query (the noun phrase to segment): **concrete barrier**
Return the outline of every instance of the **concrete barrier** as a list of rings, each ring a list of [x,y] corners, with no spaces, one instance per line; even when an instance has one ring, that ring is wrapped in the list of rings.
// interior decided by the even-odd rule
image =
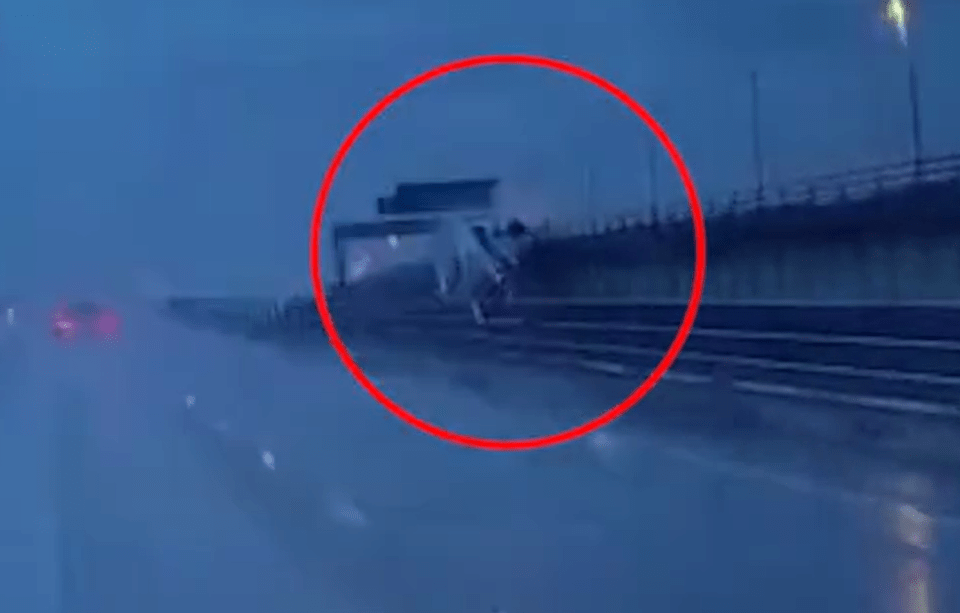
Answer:
[[[960,156],[952,155],[922,164],[920,176],[913,162],[805,180],[791,187],[781,198],[770,192],[762,198],[734,196],[727,206],[705,207],[708,264],[704,297],[709,300],[776,300],[797,301],[876,300],[890,303],[923,300],[960,300],[960,206]],[[632,298],[636,300],[681,300],[689,294],[693,268],[694,245],[691,219],[685,214],[680,216],[601,220],[587,228],[568,233],[551,226],[537,231],[538,240],[524,259],[518,280],[521,294],[556,297]]]

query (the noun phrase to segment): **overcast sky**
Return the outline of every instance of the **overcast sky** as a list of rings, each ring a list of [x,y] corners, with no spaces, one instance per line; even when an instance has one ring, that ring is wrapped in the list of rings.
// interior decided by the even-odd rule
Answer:
[[[321,175],[343,136],[377,98],[416,74],[446,60],[479,53],[520,52],[543,54],[578,63],[619,85],[655,113],[688,162],[704,197],[751,185],[749,74],[755,68],[760,74],[762,139],[770,181],[909,157],[910,144],[906,53],[880,20],[881,0],[679,0],[653,3],[640,0],[489,0],[480,4],[432,0],[236,1],[8,0],[0,17],[2,90],[0,280],[16,292],[81,282],[116,288],[149,271],[191,291],[280,291],[307,284],[308,224]],[[646,204],[648,132],[624,109],[580,81],[528,68],[496,67],[462,73],[429,85],[391,109],[362,139],[341,171],[328,212],[333,220],[370,217],[374,199],[402,180],[436,180],[491,174],[504,178],[504,208],[530,216],[562,218],[642,207]],[[914,8],[912,48],[920,70],[926,148],[931,154],[960,149],[960,41],[960,2],[927,0]],[[589,198],[583,197],[584,168],[592,174]]]

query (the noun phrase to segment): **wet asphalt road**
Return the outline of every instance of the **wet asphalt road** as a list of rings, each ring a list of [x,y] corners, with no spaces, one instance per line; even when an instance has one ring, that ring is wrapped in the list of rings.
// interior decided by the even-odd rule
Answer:
[[[500,454],[453,447],[414,431],[374,404],[329,355],[291,356],[265,345],[180,328],[136,306],[125,310],[124,338],[115,345],[62,347],[35,329],[7,330],[2,352],[2,468],[6,489],[2,592],[17,611],[299,611],[437,613],[503,610],[536,613],[595,611],[888,611],[921,606],[914,579],[932,595],[927,610],[957,610],[958,526],[941,500],[945,479],[827,447],[785,442],[757,431],[728,425],[693,429],[626,419],[590,440],[541,452]],[[363,356],[382,388],[417,414],[460,430],[492,436],[516,436],[548,432],[601,407],[616,389],[571,375],[367,351]],[[712,391],[663,385],[638,411],[683,414],[735,400]]]

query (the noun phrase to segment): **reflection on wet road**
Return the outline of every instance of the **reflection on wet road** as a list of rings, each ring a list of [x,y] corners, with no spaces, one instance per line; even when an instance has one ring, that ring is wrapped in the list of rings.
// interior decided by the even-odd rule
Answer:
[[[4,518],[9,539],[1,586],[19,611],[304,611],[428,613],[471,612],[569,613],[591,611],[950,611],[960,607],[955,586],[960,547],[950,469],[915,465],[782,436],[740,423],[684,428],[657,415],[694,413],[725,402],[769,403],[672,386],[660,386],[638,414],[581,443],[529,454],[499,454],[454,448],[409,429],[369,400],[336,362],[324,356],[287,356],[272,348],[180,328],[144,313],[127,316],[127,336],[113,349],[76,347],[68,351],[24,330],[19,348],[4,340],[4,363],[27,364],[21,376],[3,378],[3,473],[9,492]],[[512,436],[543,433],[586,415],[616,390],[569,375],[385,355],[369,361],[385,390],[420,415],[473,434]]]

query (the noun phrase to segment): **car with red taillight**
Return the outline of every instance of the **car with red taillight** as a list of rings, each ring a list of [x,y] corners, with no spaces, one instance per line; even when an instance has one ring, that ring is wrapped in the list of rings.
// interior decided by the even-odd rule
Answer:
[[[108,340],[116,338],[120,331],[120,319],[116,312],[109,308],[98,303],[87,301],[82,301],[59,307],[54,311],[52,325],[52,332],[55,337],[61,340],[72,340],[82,338],[103,339]]]

